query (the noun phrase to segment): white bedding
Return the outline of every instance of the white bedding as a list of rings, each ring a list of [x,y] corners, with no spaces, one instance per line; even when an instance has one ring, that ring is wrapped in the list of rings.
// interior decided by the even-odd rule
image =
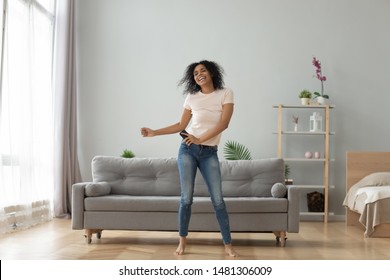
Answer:
[[[358,195],[365,194],[366,197],[364,202],[367,203],[372,203],[377,201],[381,199],[388,198],[390,197],[390,186],[369,186],[367,187],[363,187],[357,190],[356,194]]]
[[[360,214],[359,222],[364,225],[366,229],[365,234],[366,237],[370,237],[373,233],[377,225],[390,223],[390,173],[386,172],[387,173],[374,173],[364,178],[350,188],[344,200],[343,205],[356,212]]]
[[[390,172],[376,172],[378,173],[373,173],[363,178],[349,189],[344,200],[343,205],[348,207],[352,210],[357,211],[360,213],[362,212],[355,209],[358,198],[365,195],[367,196],[364,201],[366,203],[372,203],[380,199],[389,198],[390,196]]]
[[[347,194],[343,203],[343,206],[347,206],[348,208],[361,214],[364,210],[365,204],[373,203],[381,199],[390,198],[390,185],[388,186],[362,186],[352,187]]]

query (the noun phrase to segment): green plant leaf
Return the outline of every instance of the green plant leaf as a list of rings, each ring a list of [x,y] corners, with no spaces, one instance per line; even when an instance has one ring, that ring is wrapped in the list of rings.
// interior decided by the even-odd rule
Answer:
[[[316,92],[312,93],[318,97],[319,96],[321,96],[320,93]]]
[[[285,164],[285,168],[284,171],[286,180],[287,179],[288,179],[290,172],[290,166],[287,164]]]
[[[224,150],[224,156],[226,160],[251,160],[252,158],[250,151],[243,145],[235,141],[228,141],[225,143]]]
[[[301,91],[299,95],[299,98],[311,98],[312,96],[312,94],[309,90],[305,89]]]
[[[135,154],[131,151],[127,149],[125,149],[122,154],[121,157],[126,158],[131,158],[135,157]]]

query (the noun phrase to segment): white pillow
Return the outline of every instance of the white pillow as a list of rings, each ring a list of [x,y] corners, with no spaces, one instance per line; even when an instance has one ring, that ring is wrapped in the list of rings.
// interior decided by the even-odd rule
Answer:
[[[359,186],[383,186],[390,185],[390,172],[375,172],[377,173],[372,173],[368,175],[362,179],[358,182]]]
[[[282,198],[286,196],[287,192],[287,188],[284,184],[280,183],[276,183],[272,186],[271,191],[271,193],[274,198]]]
[[[86,197],[87,196],[91,196],[93,197],[98,196],[102,196],[107,195],[111,192],[111,188],[109,184],[106,182],[94,182],[86,185],[85,190]]]

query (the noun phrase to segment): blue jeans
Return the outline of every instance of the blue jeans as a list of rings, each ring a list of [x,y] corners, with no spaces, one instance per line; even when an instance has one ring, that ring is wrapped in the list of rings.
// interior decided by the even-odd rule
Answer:
[[[197,169],[198,167],[208,188],[213,206],[214,208],[224,244],[231,244],[231,238],[229,220],[228,215],[222,193],[221,172],[217,153],[218,149],[217,146],[213,147],[203,147],[200,145],[192,144],[189,146],[183,142],[180,147],[178,157],[178,165],[181,187],[181,197],[179,211],[179,234],[182,238],[188,235],[188,230],[191,214],[191,208],[193,201],[194,185]]]

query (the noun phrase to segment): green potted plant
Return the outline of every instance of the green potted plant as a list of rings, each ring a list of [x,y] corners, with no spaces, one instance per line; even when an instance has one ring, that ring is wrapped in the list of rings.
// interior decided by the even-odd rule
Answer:
[[[243,145],[235,141],[228,141],[225,143],[224,150],[224,156],[226,160],[251,160],[252,158],[250,151]]]
[[[126,158],[131,158],[135,157],[135,155],[131,150],[125,149],[122,153],[121,157]]]
[[[305,89],[300,92],[299,97],[301,100],[302,105],[309,105],[310,101],[311,97],[312,99],[312,94],[309,90]]]
[[[293,184],[293,180],[289,178],[290,172],[290,166],[287,164],[285,164],[284,175],[285,173],[285,185],[291,185]]]

